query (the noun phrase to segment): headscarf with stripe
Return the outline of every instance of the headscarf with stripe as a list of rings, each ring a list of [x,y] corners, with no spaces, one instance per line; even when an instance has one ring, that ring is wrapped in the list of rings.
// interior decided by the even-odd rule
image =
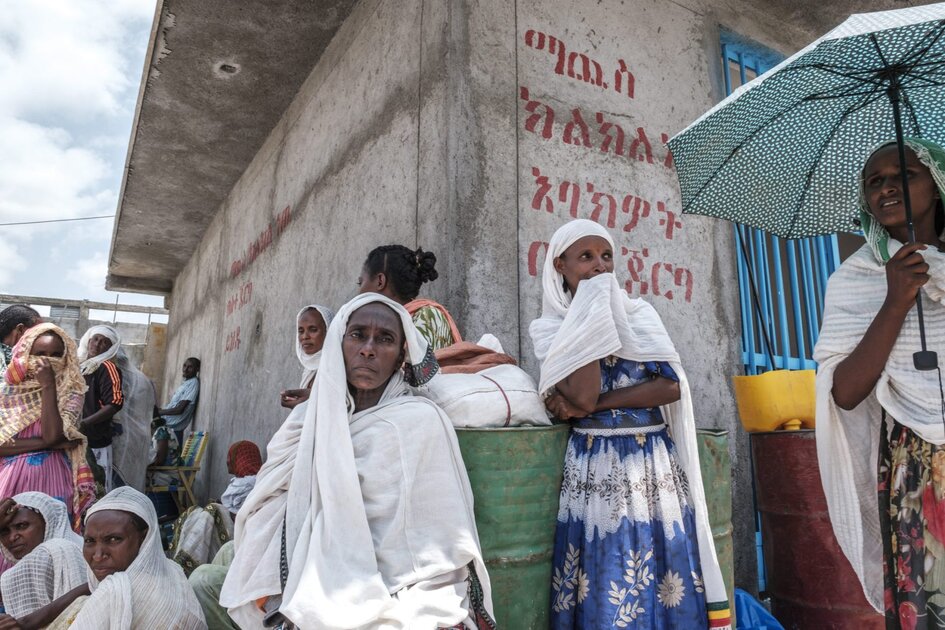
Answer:
[[[27,330],[15,346],[0,389],[0,444],[10,443],[18,433],[40,420],[42,408],[42,387],[35,377],[41,358],[31,355],[34,342],[40,337],[52,333],[59,337],[64,343],[64,356],[45,358],[54,369],[58,407],[62,420],[65,437],[74,442],[75,446],[64,450],[71,463],[74,489],[72,512],[76,520],[94,499],[94,480],[86,459],[86,439],[78,428],[78,421],[81,415],[86,385],[79,368],[75,343],[64,330],[51,323],[42,323]]]

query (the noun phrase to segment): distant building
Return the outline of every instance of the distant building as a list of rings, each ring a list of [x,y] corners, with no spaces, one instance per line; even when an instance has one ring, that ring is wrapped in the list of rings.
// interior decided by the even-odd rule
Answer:
[[[557,227],[572,217],[591,218],[610,228],[618,243],[617,274],[632,295],[647,297],[664,318],[690,375],[698,424],[731,430],[738,583],[751,586],[755,573],[754,534],[747,436],[739,427],[729,379],[758,355],[743,338],[734,228],[721,221],[682,215],[673,162],[663,142],[726,95],[725,64],[735,84],[799,49],[853,13],[919,4],[883,0],[830,2],[767,0],[653,0],[444,2],[440,1],[162,0],[157,11],[134,125],[109,264],[108,289],[166,294],[170,310],[165,392],[178,384],[180,363],[191,354],[202,359],[202,387],[196,425],[211,430],[212,446],[202,478],[204,495],[218,496],[226,484],[225,447],[238,438],[265,444],[286,415],[277,403],[280,389],[296,385],[300,370],[292,350],[298,308],[313,301],[338,306],[352,296],[363,259],[377,244],[402,243],[435,251],[441,277],[423,292],[448,306],[468,339],[492,332],[533,373],[537,371],[526,328],[540,310],[540,270],[546,242]]]

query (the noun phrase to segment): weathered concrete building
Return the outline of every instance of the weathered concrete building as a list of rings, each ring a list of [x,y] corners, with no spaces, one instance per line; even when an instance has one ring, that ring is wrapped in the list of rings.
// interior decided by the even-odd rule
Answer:
[[[682,215],[673,164],[663,142],[724,96],[719,40],[723,31],[760,44],[774,53],[787,56],[841,21],[849,13],[906,5],[888,0],[826,2],[771,0],[482,0],[244,0],[158,1],[110,258],[108,288],[166,294],[170,311],[165,392],[176,386],[181,360],[192,355],[202,358],[202,391],[196,423],[213,434],[202,484],[203,495],[218,495],[226,484],[225,446],[238,438],[265,444],[287,414],[278,405],[279,390],[296,384],[300,370],[293,352],[294,314],[311,301],[338,306],[353,295],[361,263],[372,247],[392,241],[437,252],[441,277],[424,292],[447,305],[469,339],[491,331],[533,374],[536,369],[526,328],[540,310],[540,271],[545,243],[556,228],[572,217],[591,218],[609,227],[618,243],[617,272],[631,294],[648,298],[664,318],[690,374],[698,425],[731,430],[738,584],[753,588],[755,567],[747,438],[738,424],[729,378],[742,370],[733,230],[728,223]]]

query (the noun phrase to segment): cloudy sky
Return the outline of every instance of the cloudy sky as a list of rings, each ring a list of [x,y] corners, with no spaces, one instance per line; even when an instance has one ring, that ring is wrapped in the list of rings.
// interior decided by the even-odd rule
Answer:
[[[109,215],[115,213],[140,80],[155,7],[155,0],[18,0],[5,3],[0,28],[0,249],[4,257],[0,269],[0,293],[93,300],[162,306],[162,298],[137,294],[115,294],[104,289],[108,253],[114,220],[110,219],[14,226],[8,223]]]

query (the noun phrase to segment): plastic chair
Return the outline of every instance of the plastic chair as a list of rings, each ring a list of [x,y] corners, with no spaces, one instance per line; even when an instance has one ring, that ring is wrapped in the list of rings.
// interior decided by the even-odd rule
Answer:
[[[185,441],[180,454],[181,464],[176,466],[152,466],[148,468],[148,472],[165,472],[178,477],[179,483],[157,486],[148,486],[145,492],[156,493],[167,492],[173,495],[181,513],[192,506],[197,505],[197,500],[193,490],[197,473],[200,469],[202,458],[206,450],[209,439],[209,432],[199,431],[191,433]]]

